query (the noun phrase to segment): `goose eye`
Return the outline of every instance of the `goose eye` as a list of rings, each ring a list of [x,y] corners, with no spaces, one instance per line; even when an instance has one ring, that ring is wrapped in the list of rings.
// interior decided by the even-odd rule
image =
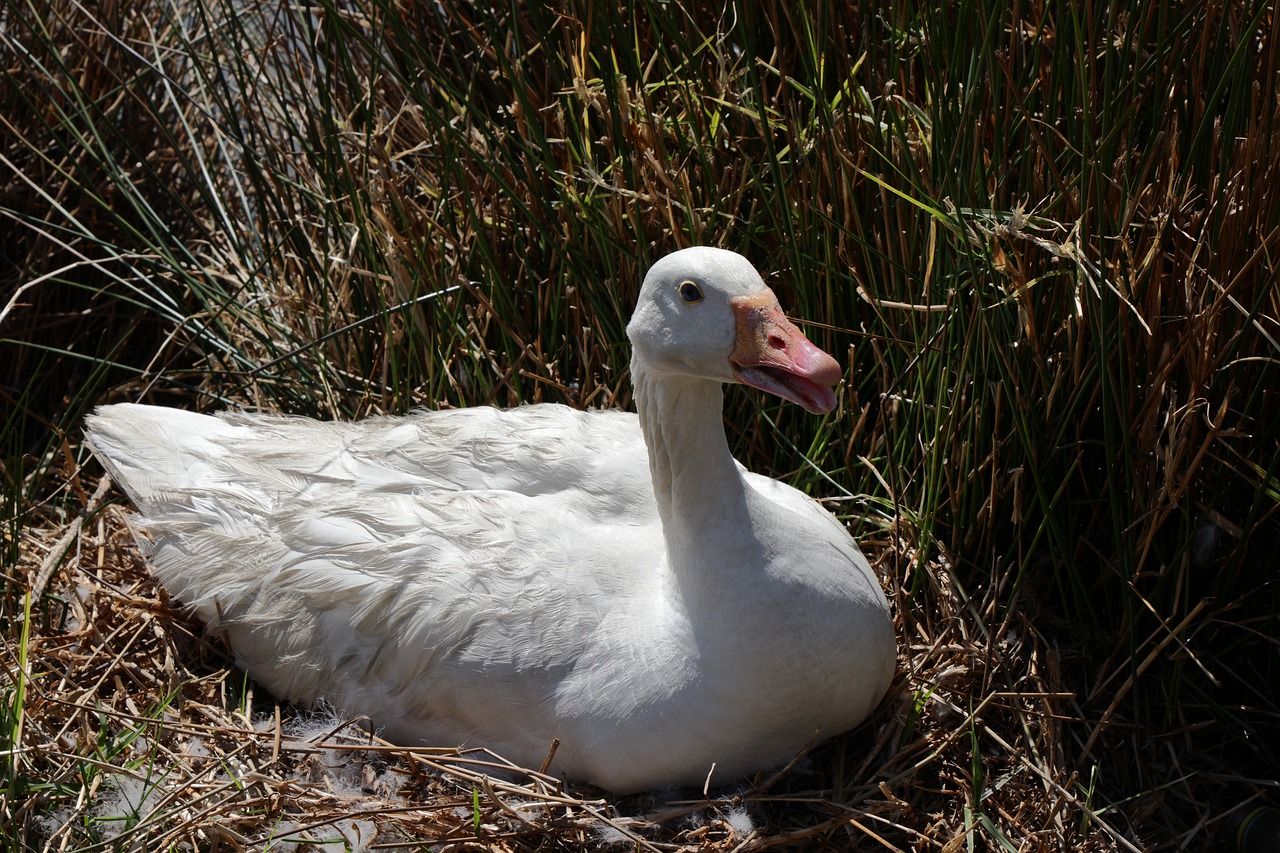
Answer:
[[[681,283],[679,287],[679,291],[682,298],[685,302],[694,303],[701,301],[703,298],[703,294],[697,284],[692,281],[686,280]]]

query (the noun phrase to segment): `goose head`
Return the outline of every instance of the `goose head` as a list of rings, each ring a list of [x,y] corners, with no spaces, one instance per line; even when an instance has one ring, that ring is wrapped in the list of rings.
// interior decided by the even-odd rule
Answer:
[[[696,246],[669,254],[653,264],[643,281],[635,312],[626,330],[636,359],[649,371],[730,383],[741,383],[779,396],[817,414],[830,413],[837,403],[832,389],[843,375],[837,362],[807,339],[784,315],[777,299],[750,262],[736,252]]]

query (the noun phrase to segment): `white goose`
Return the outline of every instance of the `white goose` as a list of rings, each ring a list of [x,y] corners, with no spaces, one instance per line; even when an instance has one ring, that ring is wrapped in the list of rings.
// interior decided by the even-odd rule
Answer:
[[[897,652],[886,600],[866,560],[842,525],[814,501],[789,486],[745,471],[729,453],[722,422],[722,382],[743,382],[822,413],[832,411],[841,368],[785,318],[774,295],[747,260],[729,251],[694,247],[665,256],[646,275],[628,332],[638,415],[537,404],[508,411],[479,407],[335,424],[281,416],[223,413],[218,418],[140,404],[103,406],[88,419],[90,447],[138,507],[137,535],[158,581],[228,639],[240,665],[278,697],[364,714],[396,742],[484,746],[522,765],[538,767],[558,737],[553,771],[621,793],[686,783],[725,782],[787,761],[813,740],[849,730],[870,713],[890,682]]]

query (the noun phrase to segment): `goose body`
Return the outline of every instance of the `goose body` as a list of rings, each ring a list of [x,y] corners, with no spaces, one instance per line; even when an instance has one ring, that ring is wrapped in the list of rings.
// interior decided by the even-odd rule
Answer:
[[[896,650],[887,604],[868,564],[845,529],[813,500],[782,483],[744,471],[729,454],[721,418],[723,382],[747,382],[821,412],[831,410],[840,368],[790,324],[753,268],[737,254],[702,247],[670,254],[649,270],[629,332],[638,413],[578,411],[559,405],[449,410],[344,423],[255,414],[202,415],[154,406],[104,405],[88,420],[90,447],[139,508],[134,527],[152,570],[170,593],[227,636],[241,666],[276,695],[305,704],[325,700],[344,712],[363,714],[395,742],[485,747],[517,763],[537,768],[558,737],[553,771],[621,793],[675,784],[723,782],[783,763],[811,742],[852,728],[872,710],[890,682]]]

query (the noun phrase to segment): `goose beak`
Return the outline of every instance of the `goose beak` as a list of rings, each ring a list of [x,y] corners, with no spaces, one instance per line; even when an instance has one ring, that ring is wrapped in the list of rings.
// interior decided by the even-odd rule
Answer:
[[[836,360],[814,345],[785,317],[772,290],[755,295],[734,297],[730,301],[736,324],[735,344],[730,360],[733,376],[744,384],[776,395],[799,405],[814,414],[827,414],[835,408],[836,400],[833,388],[844,375]]]

